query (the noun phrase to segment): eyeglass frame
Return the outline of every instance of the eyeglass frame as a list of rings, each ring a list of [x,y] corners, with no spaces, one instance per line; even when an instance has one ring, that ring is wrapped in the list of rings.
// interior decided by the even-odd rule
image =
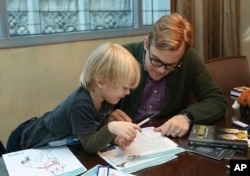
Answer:
[[[150,56],[151,55],[150,52],[150,46],[149,44],[148,51],[149,53],[149,57],[148,55],[151,64],[156,67],[159,68],[163,66],[164,66],[165,69],[170,71],[174,71],[181,67],[182,63],[182,58],[178,61],[177,65],[173,66],[170,66],[173,64],[166,64],[161,61],[161,60],[153,58]],[[151,61],[155,61],[161,65],[156,65]],[[168,68],[169,67],[171,68]]]

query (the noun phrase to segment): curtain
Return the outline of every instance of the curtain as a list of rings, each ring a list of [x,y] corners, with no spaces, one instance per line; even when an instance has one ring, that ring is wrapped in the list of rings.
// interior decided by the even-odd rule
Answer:
[[[197,50],[201,57],[202,57],[206,60],[213,58],[235,56],[240,55],[240,17],[240,1],[236,0],[176,0],[176,12],[184,16],[193,25],[194,31],[195,41],[194,46]]]

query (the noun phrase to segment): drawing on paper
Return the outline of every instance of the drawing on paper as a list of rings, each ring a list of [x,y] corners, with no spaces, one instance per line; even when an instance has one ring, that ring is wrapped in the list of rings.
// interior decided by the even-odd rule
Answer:
[[[24,160],[21,161],[21,163],[23,166],[32,168],[41,169],[49,172],[54,175],[56,175],[64,172],[65,165],[61,164],[57,157],[56,157],[49,151],[40,151],[40,152],[36,154],[37,155],[30,157],[32,156],[26,156]]]
[[[63,146],[59,147],[44,147],[35,149],[31,149],[21,150],[16,152],[8,153],[3,155],[3,159],[7,169],[9,176],[18,176],[22,175],[29,176],[54,176],[58,175],[63,176],[79,175],[87,170],[82,164],[70,150],[67,146]]]

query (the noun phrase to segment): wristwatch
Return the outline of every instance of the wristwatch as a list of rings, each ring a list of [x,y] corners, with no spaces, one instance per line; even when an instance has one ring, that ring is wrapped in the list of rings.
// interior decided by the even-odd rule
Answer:
[[[189,124],[193,124],[193,118],[191,114],[187,112],[181,114],[184,115],[184,116],[189,123]]]

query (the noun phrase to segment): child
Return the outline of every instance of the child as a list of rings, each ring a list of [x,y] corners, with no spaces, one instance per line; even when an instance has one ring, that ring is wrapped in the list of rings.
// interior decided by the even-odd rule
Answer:
[[[100,126],[109,112],[111,112],[113,105],[118,103],[120,99],[129,94],[131,89],[136,87],[138,85],[140,78],[140,67],[138,63],[128,51],[118,44],[105,43],[91,53],[84,66],[80,78],[81,86],[72,93],[60,104],[53,110],[44,114],[43,116],[33,118],[21,124],[11,133],[6,146],[7,152],[11,152],[31,148],[35,148],[45,146],[50,142],[60,140],[72,136],[77,136],[84,149],[87,153],[94,153],[112,141],[115,136],[126,141],[133,141],[136,135],[137,130],[141,131],[139,126],[130,122],[118,121],[113,121],[106,124],[101,127]]]

